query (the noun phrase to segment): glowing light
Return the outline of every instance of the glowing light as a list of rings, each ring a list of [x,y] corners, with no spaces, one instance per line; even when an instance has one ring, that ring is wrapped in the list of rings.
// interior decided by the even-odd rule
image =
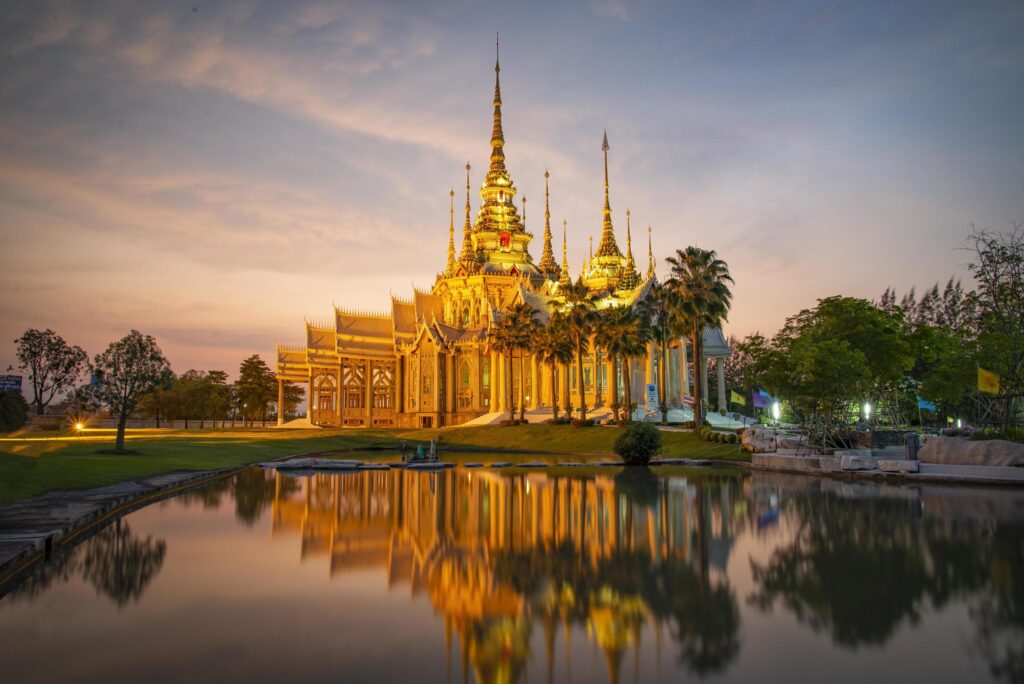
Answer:
[[[781,408],[780,403],[777,401],[772,404],[771,410],[774,420],[779,421],[781,414]]]
[[[866,419],[870,419],[872,408],[871,404],[868,402],[863,403],[863,412]]]
[[[83,423],[79,422],[74,425],[76,431],[82,431],[85,427]]]
[[[957,427],[958,429],[962,428],[962,420],[958,418],[957,421]]]

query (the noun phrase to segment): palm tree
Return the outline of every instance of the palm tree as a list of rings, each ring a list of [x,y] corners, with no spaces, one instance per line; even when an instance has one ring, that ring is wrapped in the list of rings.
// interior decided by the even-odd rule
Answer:
[[[520,367],[518,399],[520,420],[525,420],[525,358],[527,353],[532,350],[538,325],[535,319],[536,311],[530,306],[524,303],[519,303],[514,305],[505,313],[512,329],[513,347],[520,351]],[[536,388],[532,388],[531,392],[536,392]]]
[[[608,381],[611,386],[610,402],[616,423],[620,420],[619,412],[620,406],[618,400],[618,384],[617,380],[619,356],[617,352],[619,348],[619,338],[622,333],[620,315],[621,307],[613,306],[595,313],[594,335],[595,355],[599,355],[600,349],[604,349],[608,354],[612,362],[612,369],[611,376]],[[600,378],[600,367],[598,374]]]
[[[586,420],[586,409],[583,376],[583,356],[589,347],[589,338],[593,329],[595,310],[595,298],[580,276],[576,282],[561,289],[566,309],[564,313],[576,353],[577,367],[577,378],[580,414],[581,420]]]
[[[647,353],[647,345],[651,337],[651,332],[644,317],[636,306],[626,306],[621,309],[619,322],[620,334],[617,345],[617,352],[621,356],[624,382],[626,421],[632,421],[632,375],[631,368],[633,359],[645,357]]]
[[[534,345],[534,352],[542,362],[549,366],[551,377],[551,385],[553,419],[557,421],[559,416],[559,404],[557,376],[557,368],[559,364],[568,364],[573,358],[573,344],[565,318],[555,311],[551,316],[547,325],[541,328]]]
[[[508,315],[504,314],[500,316],[490,329],[488,333],[489,343],[492,349],[502,355],[502,364],[507,373],[503,373],[506,379],[505,383],[506,403],[509,414],[508,421],[514,420],[514,407],[512,393],[511,371],[512,365],[512,355],[517,339],[514,320],[513,322]],[[498,373],[493,368],[495,377],[491,381],[497,383]]]
[[[658,389],[659,409],[662,415],[662,424],[667,424],[667,415],[668,409],[666,397],[667,367],[667,345],[681,330],[681,324],[678,294],[676,290],[654,281],[648,290],[644,299],[640,300],[637,304],[640,313],[646,321],[650,339],[659,345],[659,366]]]
[[[726,320],[731,304],[732,293],[729,287],[734,281],[724,260],[719,259],[715,251],[691,246],[683,250],[677,250],[676,256],[666,259],[672,267],[672,277],[667,285],[678,292],[679,298],[679,312],[689,321],[694,359],[694,427],[699,430],[703,421],[703,398],[702,378],[705,371],[702,334],[705,327],[717,326]]]

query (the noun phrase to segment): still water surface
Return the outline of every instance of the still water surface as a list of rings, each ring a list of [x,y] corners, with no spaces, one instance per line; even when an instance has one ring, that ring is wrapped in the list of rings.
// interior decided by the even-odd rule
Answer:
[[[674,470],[671,475],[643,470],[560,476],[545,472],[458,469],[438,473],[374,472],[290,477],[256,469],[129,514],[34,574],[0,600],[0,674],[9,682],[111,681],[594,682],[720,681],[725,682],[1024,682],[1024,493],[1004,489],[862,484],[780,475]]]

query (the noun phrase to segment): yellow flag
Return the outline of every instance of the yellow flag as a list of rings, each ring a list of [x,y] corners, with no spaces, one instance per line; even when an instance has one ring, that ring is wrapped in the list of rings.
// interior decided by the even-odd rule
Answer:
[[[978,370],[978,389],[980,391],[995,395],[999,393],[1000,385],[1000,378],[997,374],[979,367]]]
[[[743,406],[747,405],[746,404],[745,396],[740,394],[734,390],[732,390],[730,396],[731,401],[736,404]]]

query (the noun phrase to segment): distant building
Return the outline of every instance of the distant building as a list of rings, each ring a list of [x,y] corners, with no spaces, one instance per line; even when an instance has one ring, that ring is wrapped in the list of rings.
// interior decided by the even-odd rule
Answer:
[[[277,371],[281,393],[285,382],[307,383],[310,421],[318,425],[432,427],[462,423],[489,412],[507,411],[505,385],[512,381],[515,398],[521,381],[527,409],[550,407],[553,394],[549,374],[536,359],[527,357],[525,378],[520,378],[518,361],[508,369],[488,346],[488,329],[508,307],[523,301],[535,309],[539,321],[547,321],[551,303],[560,301],[559,290],[570,282],[564,221],[561,265],[553,254],[546,172],[543,246],[540,260],[535,263],[528,249],[533,236],[525,227],[525,204],[522,217],[514,201],[517,191],[505,164],[500,85],[500,66],[497,61],[490,166],[479,192],[481,204],[471,223],[469,164],[461,248],[456,251],[453,190],[446,264],[430,292],[415,290],[409,299],[392,298],[390,313],[372,313],[336,308],[330,323],[307,323],[304,346],[277,346]],[[597,308],[634,303],[643,296],[656,275],[648,228],[648,267],[645,275],[638,273],[632,251],[628,211],[625,255],[617,245],[610,208],[607,157],[610,145],[604,136],[604,201],[600,244],[584,263],[580,277],[599,299]],[[612,364],[604,353],[586,356],[582,380],[588,407],[607,405]],[[669,404],[679,406],[690,393],[685,340],[679,339],[670,351],[666,385]],[[620,389],[629,381],[634,399],[644,404],[644,385],[656,383],[658,354],[651,353],[646,360],[635,360],[617,379]],[[704,359],[728,356],[729,350],[720,328],[704,330]],[[557,396],[578,395],[575,363],[559,369]],[[725,406],[722,364],[718,364],[719,406]]]

